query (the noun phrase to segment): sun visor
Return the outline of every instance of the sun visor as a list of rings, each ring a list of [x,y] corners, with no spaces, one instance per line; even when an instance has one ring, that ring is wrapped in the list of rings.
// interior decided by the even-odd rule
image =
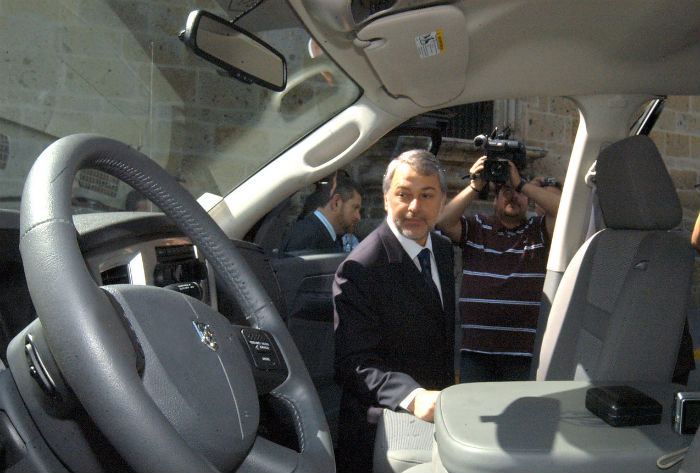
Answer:
[[[418,105],[431,108],[445,103],[455,98],[464,90],[468,55],[468,38],[465,19],[462,11],[453,6],[446,5],[395,14],[377,19],[358,32],[357,38],[368,43],[362,43],[366,55],[386,89],[391,95],[408,97]]]

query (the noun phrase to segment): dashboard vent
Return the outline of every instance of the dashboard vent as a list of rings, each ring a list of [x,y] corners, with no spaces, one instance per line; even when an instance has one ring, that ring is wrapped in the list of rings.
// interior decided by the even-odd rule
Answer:
[[[173,245],[175,246],[156,247],[156,254],[158,263],[170,263],[191,260],[196,259],[194,245]]]
[[[171,284],[189,282],[198,282],[207,278],[207,272],[206,265],[197,259],[194,245],[176,245],[172,246],[156,247],[156,253],[157,263],[154,269],[153,277],[155,286],[163,287]]]
[[[122,265],[107,270],[102,272],[101,273],[102,285],[120,284],[130,284],[130,279],[127,265]]]

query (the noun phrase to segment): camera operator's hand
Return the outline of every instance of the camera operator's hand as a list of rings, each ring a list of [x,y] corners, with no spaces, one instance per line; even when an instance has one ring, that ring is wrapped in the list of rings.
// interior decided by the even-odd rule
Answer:
[[[488,183],[486,180],[481,177],[474,177],[475,175],[482,176],[484,171],[484,163],[488,156],[482,156],[474,163],[470,169],[471,181],[469,185],[472,189],[478,193],[482,191],[483,189]]]
[[[513,189],[517,189],[520,184],[522,179],[516,166],[512,161],[508,161],[509,171],[509,184]]]

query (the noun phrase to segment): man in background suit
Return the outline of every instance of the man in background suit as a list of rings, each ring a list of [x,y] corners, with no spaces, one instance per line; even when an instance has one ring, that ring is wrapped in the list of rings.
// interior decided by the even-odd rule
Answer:
[[[317,201],[314,211],[295,223],[290,233],[283,242],[281,248],[282,252],[305,250],[343,251],[342,236],[354,232],[355,225],[360,219],[360,212],[362,200],[360,186],[347,175],[337,174],[330,192],[326,189],[320,189],[310,196]]]
[[[336,455],[338,471],[371,471],[375,429],[367,408],[405,409],[421,419],[432,422],[435,404],[440,390],[454,383],[454,354],[455,294],[452,247],[448,239],[431,231],[445,203],[446,191],[445,176],[435,156],[424,150],[412,150],[402,154],[389,164],[383,182],[384,202],[388,218],[360,243],[338,268],[333,285],[333,298],[337,322],[335,370],[336,380],[343,388],[339,417],[339,443]]]

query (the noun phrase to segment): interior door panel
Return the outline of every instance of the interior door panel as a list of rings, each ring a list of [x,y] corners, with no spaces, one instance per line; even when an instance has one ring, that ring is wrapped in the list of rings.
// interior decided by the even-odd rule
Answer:
[[[333,382],[334,341],[333,308],[331,293],[333,278],[338,265],[345,259],[347,253],[329,253],[271,259],[284,299],[287,303],[287,326],[304,360],[321,399],[332,434],[335,441],[340,395],[340,387]]]

